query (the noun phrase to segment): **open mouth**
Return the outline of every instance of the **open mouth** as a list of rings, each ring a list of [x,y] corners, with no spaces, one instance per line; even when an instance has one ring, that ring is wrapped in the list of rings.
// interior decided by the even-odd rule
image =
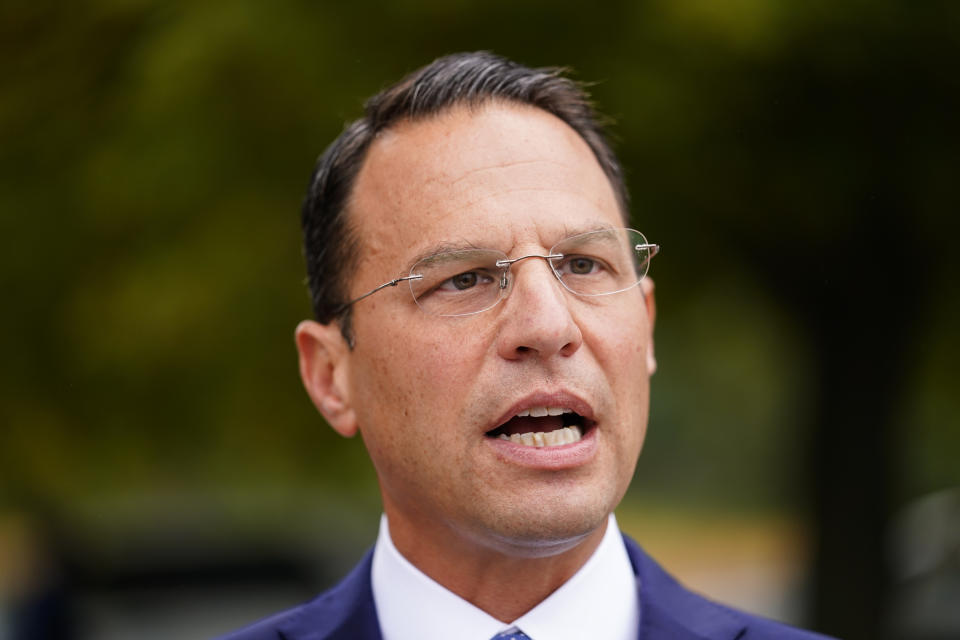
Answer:
[[[527,410],[522,411],[496,428],[486,433],[487,437],[508,440],[517,444],[534,447],[548,447],[565,445],[577,442],[594,426],[593,422],[568,408],[562,407],[534,407]]]

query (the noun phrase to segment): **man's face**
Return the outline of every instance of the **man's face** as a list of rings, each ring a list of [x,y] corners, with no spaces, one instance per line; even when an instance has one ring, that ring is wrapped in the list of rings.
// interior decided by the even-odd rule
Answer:
[[[563,289],[544,260],[530,259],[514,264],[511,296],[487,312],[462,317],[436,317],[421,312],[404,283],[353,305],[354,351],[345,352],[342,367],[347,398],[377,472],[392,531],[414,533],[423,541],[465,540],[494,549],[534,554],[578,540],[601,526],[627,489],[643,442],[647,420],[652,322],[640,287],[612,296],[583,299]],[[399,124],[375,140],[357,180],[350,208],[351,224],[360,241],[360,260],[350,280],[350,296],[357,296],[405,272],[415,257],[447,243],[497,249],[512,257],[548,253],[553,244],[576,233],[624,225],[611,186],[586,143],[562,121],[539,109],[497,103],[474,111],[458,108],[421,122]],[[563,446],[534,448],[492,437],[489,433],[523,411],[544,407],[569,409],[579,415],[584,440]],[[506,428],[551,431],[560,418],[514,419]]]

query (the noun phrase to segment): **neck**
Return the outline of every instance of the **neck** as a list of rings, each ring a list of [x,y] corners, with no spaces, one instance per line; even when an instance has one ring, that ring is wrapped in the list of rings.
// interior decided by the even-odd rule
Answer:
[[[512,545],[507,543],[487,544],[464,536],[449,527],[441,527],[438,535],[427,534],[438,528],[421,526],[387,510],[391,538],[398,551],[419,570],[444,587],[500,621],[508,623],[517,619],[541,602],[573,576],[587,561],[599,545],[606,530],[607,518],[596,529],[580,537],[544,545]]]

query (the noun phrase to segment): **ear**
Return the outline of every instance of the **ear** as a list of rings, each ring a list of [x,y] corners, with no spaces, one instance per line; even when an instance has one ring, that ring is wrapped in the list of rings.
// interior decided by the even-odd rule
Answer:
[[[656,316],[656,305],[654,293],[655,285],[651,278],[648,276],[641,281],[641,287],[643,292],[648,318],[649,333],[648,338],[647,363],[648,373],[652,375],[657,369],[657,365],[654,350],[654,327]]]
[[[345,437],[353,437],[358,429],[355,413],[351,405],[348,382],[349,358],[349,349],[336,323],[322,324],[306,319],[295,328],[295,339],[299,357],[300,375],[309,397],[333,429]]]

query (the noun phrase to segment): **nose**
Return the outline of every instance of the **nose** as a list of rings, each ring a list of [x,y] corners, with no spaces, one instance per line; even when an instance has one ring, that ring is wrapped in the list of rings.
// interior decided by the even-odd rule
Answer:
[[[571,313],[566,292],[545,260],[533,259],[513,264],[510,269],[511,288],[501,313],[502,318],[498,335],[498,354],[509,361],[530,358],[546,359],[556,355],[569,356],[576,352],[582,344],[582,333]]]

